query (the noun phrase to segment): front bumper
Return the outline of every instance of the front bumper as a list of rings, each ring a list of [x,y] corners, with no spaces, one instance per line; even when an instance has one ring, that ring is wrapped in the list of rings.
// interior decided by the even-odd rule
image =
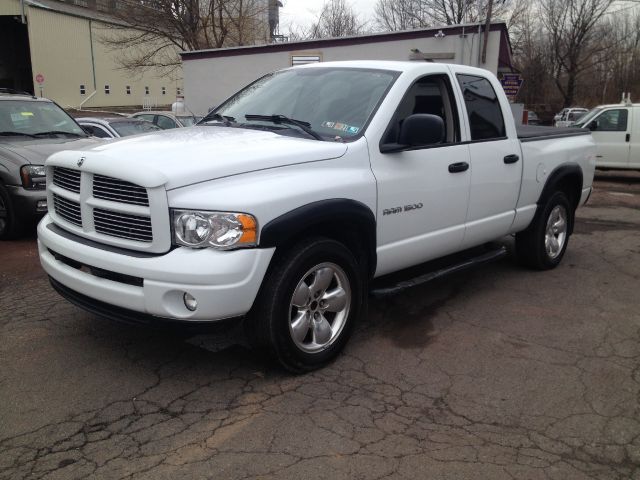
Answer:
[[[21,186],[7,185],[7,189],[16,213],[16,218],[26,218],[43,215],[47,212],[46,201],[46,190],[27,190]]]
[[[185,321],[209,321],[241,316],[247,313],[253,304],[275,249],[250,249],[230,251],[178,248],[161,255],[144,255],[89,243],[78,237],[77,241],[68,233],[60,234],[49,216],[45,216],[38,226],[38,244],[40,260],[44,269],[51,278],[68,289],[103,303],[146,315]],[[198,308],[193,312],[187,309],[183,299],[184,293],[189,293],[198,301]]]

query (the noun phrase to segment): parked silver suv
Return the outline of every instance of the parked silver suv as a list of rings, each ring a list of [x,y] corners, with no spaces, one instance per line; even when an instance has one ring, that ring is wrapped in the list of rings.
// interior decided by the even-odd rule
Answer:
[[[5,89],[0,89],[0,240],[15,237],[28,224],[47,211],[45,188],[45,177],[44,162],[49,155],[62,150],[83,148],[99,141],[89,137],[75,121],[53,101]]]

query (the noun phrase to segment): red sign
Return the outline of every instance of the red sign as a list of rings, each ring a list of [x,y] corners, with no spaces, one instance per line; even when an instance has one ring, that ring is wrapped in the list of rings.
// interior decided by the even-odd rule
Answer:
[[[43,75],[39,73],[39,74],[36,75],[36,82],[39,84],[43,84],[45,79]]]

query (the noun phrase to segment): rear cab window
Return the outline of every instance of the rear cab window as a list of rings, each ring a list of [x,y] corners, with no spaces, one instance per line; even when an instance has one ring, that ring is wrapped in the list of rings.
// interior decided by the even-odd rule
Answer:
[[[479,76],[463,74],[458,74],[457,78],[461,88],[467,112],[471,133],[471,141],[480,141],[501,140],[506,138],[506,131],[504,119],[498,96],[488,79]]]

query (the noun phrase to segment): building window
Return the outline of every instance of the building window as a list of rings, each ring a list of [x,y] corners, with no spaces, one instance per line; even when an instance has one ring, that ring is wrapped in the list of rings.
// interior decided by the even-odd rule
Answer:
[[[148,86],[145,86],[145,95],[149,95],[150,94],[150,90]]]
[[[109,95],[110,93],[110,87],[109,85],[105,85],[104,87],[104,91],[105,95]]]
[[[127,85],[126,88],[126,94],[129,95],[131,94],[131,87]]]
[[[80,93],[81,95],[85,95],[86,94],[86,90],[85,85],[80,85]]]
[[[302,65],[312,63],[318,63],[322,61],[321,56],[319,55],[291,55],[291,66]]]
[[[164,87],[161,87],[161,91],[162,95],[165,95],[166,93],[166,87],[162,86]]]
[[[182,95],[182,89],[179,87],[177,87],[176,90],[176,94],[178,95]]]

